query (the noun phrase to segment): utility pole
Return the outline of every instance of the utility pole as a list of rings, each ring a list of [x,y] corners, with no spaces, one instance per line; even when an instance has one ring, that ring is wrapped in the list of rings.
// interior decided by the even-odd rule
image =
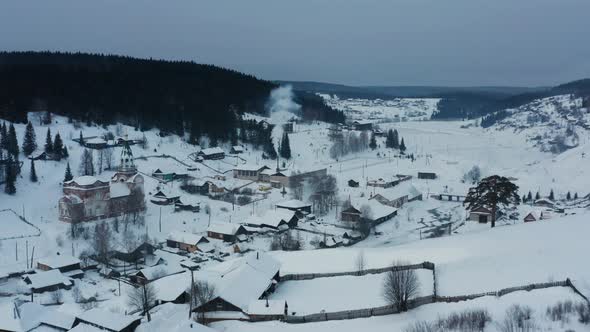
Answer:
[[[189,313],[189,320],[191,317],[193,308],[194,296],[194,277],[193,270],[192,268],[190,269],[191,275],[191,292],[190,296]]]
[[[159,231],[161,234],[162,230],[161,222],[162,212],[162,208],[160,205],[159,216]]]
[[[26,256],[25,254],[26,262],[26,266],[27,270],[29,268],[28,253],[28,239],[26,242]]]
[[[15,249],[16,261],[18,261],[18,243],[19,242],[15,241]]]
[[[35,247],[33,245],[32,249],[31,258],[30,265],[31,263],[31,268],[33,267],[34,251]]]

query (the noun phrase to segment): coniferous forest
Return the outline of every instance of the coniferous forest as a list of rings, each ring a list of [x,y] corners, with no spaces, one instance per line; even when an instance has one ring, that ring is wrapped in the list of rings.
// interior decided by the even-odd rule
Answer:
[[[192,138],[207,135],[217,141],[229,141],[234,128],[240,128],[241,114],[246,112],[264,114],[269,93],[277,84],[232,70],[185,61],[165,61],[118,56],[75,53],[33,52],[0,53],[0,117],[10,121],[25,123],[27,111],[48,111],[88,123],[109,124],[119,121],[133,126],[140,130],[157,127],[164,132],[183,134],[189,133]],[[329,122],[344,122],[344,114],[325,105],[320,97],[310,93],[296,92],[295,99],[300,104],[304,120],[321,120]]]

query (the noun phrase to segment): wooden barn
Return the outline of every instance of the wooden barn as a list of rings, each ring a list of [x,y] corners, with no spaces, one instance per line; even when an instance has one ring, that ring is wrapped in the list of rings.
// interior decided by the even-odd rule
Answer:
[[[212,223],[207,230],[208,237],[210,238],[217,239],[232,243],[237,241],[239,236],[248,234],[247,230],[241,225],[234,224],[228,223]]]
[[[168,236],[166,241],[167,247],[173,248],[177,248],[189,252],[194,252],[199,250],[199,244],[209,243],[209,239],[208,241],[207,238],[191,233],[182,232],[178,231],[172,231]]]
[[[341,220],[344,222],[360,222],[361,220],[362,213],[358,210],[352,206],[350,206],[350,207],[341,211]]]

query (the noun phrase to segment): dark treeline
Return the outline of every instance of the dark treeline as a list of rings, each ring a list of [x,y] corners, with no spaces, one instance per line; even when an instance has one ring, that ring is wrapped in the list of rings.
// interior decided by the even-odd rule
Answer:
[[[240,114],[247,112],[264,114],[268,97],[275,84],[232,70],[184,61],[168,61],[141,59],[120,56],[73,53],[33,52],[0,53],[0,117],[15,122],[26,122],[26,112],[45,110],[87,123],[110,124],[118,121],[143,129],[158,128],[163,131],[178,134],[191,133],[195,137],[206,134],[217,140],[229,141],[232,128],[239,128]],[[297,93],[296,97],[302,106],[304,120],[317,119],[332,122],[344,122],[343,114],[328,107],[315,95]]]
[[[489,114],[485,119],[486,126],[492,125],[496,121],[503,119],[507,113],[501,111],[510,108],[516,108],[537,99],[563,94],[572,94],[585,97],[590,96],[590,78],[571,82],[543,90],[513,95],[509,95],[498,93],[478,93],[474,92],[466,93],[457,93],[443,96],[438,105],[438,113],[433,115],[432,119],[469,119]],[[498,111],[498,115],[490,114]]]

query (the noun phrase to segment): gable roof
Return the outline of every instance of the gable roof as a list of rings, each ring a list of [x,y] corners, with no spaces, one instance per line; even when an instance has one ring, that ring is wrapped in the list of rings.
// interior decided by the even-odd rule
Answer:
[[[166,302],[171,302],[176,300],[180,296],[187,291],[190,284],[190,274],[186,273],[181,273],[173,275],[164,277],[154,281],[151,283],[156,290],[156,294],[157,299]]]
[[[272,279],[279,271],[280,267],[280,263],[267,254],[255,253],[250,253],[249,255],[237,260],[226,262],[218,265],[209,271],[209,281],[214,283],[216,287],[218,297],[246,311],[250,303],[258,299],[273,283]]]
[[[112,331],[120,331],[137,321],[141,319],[134,316],[128,316],[103,310],[96,308],[83,312],[83,313],[77,316],[78,320],[85,322],[105,328]]]
[[[276,207],[282,208],[286,208],[297,209],[309,207],[311,206],[311,204],[305,203],[302,201],[295,199],[291,199],[293,200],[290,200],[279,203],[276,204]]]
[[[213,147],[211,148],[207,148],[200,151],[199,153],[201,153],[205,155],[210,155],[224,153],[224,152],[221,148],[217,147]]]
[[[58,269],[53,269],[55,270],[51,270],[23,276],[23,278],[29,281],[30,283],[29,287],[32,289],[41,289],[47,287],[63,284],[63,285],[68,286],[72,284],[71,280],[63,275]]]
[[[78,258],[68,255],[53,255],[45,257],[38,259],[38,263],[49,267],[55,269],[64,267],[77,264],[80,264],[80,260]]]
[[[169,240],[181,243],[195,245],[201,242],[210,242],[204,237],[196,234],[185,232],[177,231],[173,231],[168,235],[167,240]]]
[[[210,232],[226,235],[236,235],[236,234],[240,228],[243,228],[243,226],[238,224],[226,223],[213,223],[208,227],[207,231]]]
[[[169,265],[157,265],[145,268],[138,271],[135,275],[142,275],[149,281],[157,280],[158,279],[175,274],[181,273],[186,271],[178,264],[174,263]]]
[[[360,214],[361,214],[361,212],[352,206],[351,206],[346,209],[340,212],[343,213]]]

